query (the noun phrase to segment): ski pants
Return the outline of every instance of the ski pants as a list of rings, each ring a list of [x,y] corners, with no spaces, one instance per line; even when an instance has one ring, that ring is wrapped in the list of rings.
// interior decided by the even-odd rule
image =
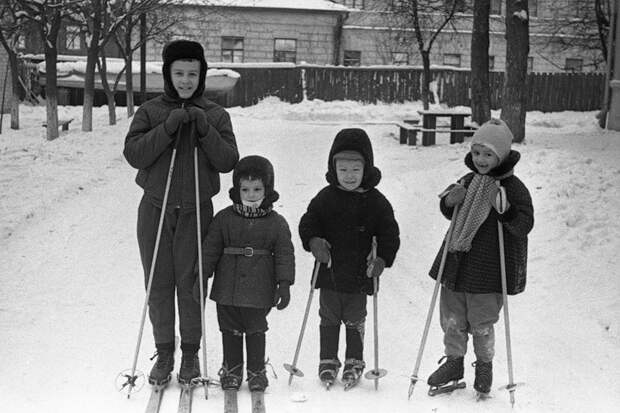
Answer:
[[[445,356],[464,356],[467,350],[468,335],[472,334],[474,351],[477,361],[488,362],[493,360],[495,339],[494,332],[494,325],[499,319],[499,314],[503,304],[502,295],[497,293],[477,294],[455,292],[442,285],[440,299],[440,323],[444,334]]]
[[[178,306],[181,348],[193,351],[199,348],[201,336],[201,323],[200,304],[193,299],[193,286],[195,279],[194,269],[198,254],[195,211],[170,207],[166,209],[148,304],[150,320],[152,324],[155,344],[165,346],[175,342],[175,291]],[[143,196],[138,211],[137,236],[145,278],[145,288],[147,285],[161,212],[161,208],[157,207],[147,198]],[[209,224],[213,216],[213,207],[210,200],[201,204],[201,240],[205,238]]]
[[[345,359],[353,359],[363,361],[363,345],[365,329],[367,294],[355,294],[338,292],[327,289],[321,287],[319,296],[320,305],[319,309],[320,323],[320,342],[321,346],[320,355],[322,360],[338,359],[337,355],[340,324],[344,322],[346,335],[346,348]]]

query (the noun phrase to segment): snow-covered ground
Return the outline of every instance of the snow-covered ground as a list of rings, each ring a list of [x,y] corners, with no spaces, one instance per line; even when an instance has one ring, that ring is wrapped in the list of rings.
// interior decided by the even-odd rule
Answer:
[[[419,103],[364,105],[353,102],[304,102],[293,106],[271,98],[253,107],[230,109],[241,155],[262,154],[272,160],[276,171],[276,187],[282,196],[275,207],[289,220],[296,249],[297,277],[290,308],[270,313],[267,353],[278,377],[269,374],[271,384],[264,399],[269,412],[325,412],[329,411],[382,412],[511,412],[508,393],[496,388],[508,382],[503,320],[497,324],[493,398],[477,404],[473,395],[472,351],[466,356],[466,389],[447,396],[428,397],[425,382],[443,351],[436,310],[413,398],[406,398],[433,287],[428,271],[448,224],[437,209],[437,194],[466,171],[463,160],[468,144],[449,145],[444,135],[434,147],[399,146],[396,126],[380,123],[412,116],[419,107]],[[21,130],[11,130],[6,114],[0,140],[0,357],[0,396],[3,412],[143,412],[149,393],[147,388],[127,399],[114,388],[117,373],[131,368],[144,296],[135,231],[137,207],[141,192],[133,180],[135,173],[120,154],[129,122],[123,108],[118,108],[119,124],[107,126],[107,108],[96,108],[93,133],[80,132],[81,107],[60,107],[61,117],[75,117],[70,130],[51,142],[44,139],[44,107],[21,106]],[[527,113],[527,143],[514,146],[523,156],[515,171],[529,188],[533,197],[536,223],[530,237],[529,280],[525,293],[509,299],[515,381],[525,383],[516,390],[514,412],[615,412],[620,404],[620,329],[620,262],[618,255],[620,232],[620,133],[598,129],[593,113]],[[294,379],[290,387],[282,365],[292,361],[309,290],[312,259],[301,247],[295,228],[309,201],[323,185],[330,144],[339,128],[362,125],[369,133],[383,178],[379,187],[391,201],[402,230],[402,244],[394,267],[385,272],[379,299],[380,367],[389,370],[376,392],[370,380],[345,393],[340,385],[326,393],[316,378],[318,358],[318,299],[313,302],[298,365],[306,377]],[[212,302],[207,305],[208,373],[215,377],[221,361],[221,346]],[[224,393],[212,387],[207,401],[202,390],[195,392],[194,411],[222,411]],[[148,320],[137,367],[146,373],[150,368],[153,345]],[[175,383],[165,397],[161,412],[175,411],[179,391]],[[223,190],[215,200],[217,210],[227,205],[231,175],[222,176]],[[366,360],[373,366],[372,317],[369,312],[366,340]],[[249,394],[245,385],[240,395],[240,411],[249,411]]]

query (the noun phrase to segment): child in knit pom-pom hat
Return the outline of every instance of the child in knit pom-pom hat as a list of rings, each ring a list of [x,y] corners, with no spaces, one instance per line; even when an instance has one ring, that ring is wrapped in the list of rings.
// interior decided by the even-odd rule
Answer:
[[[288,225],[284,217],[273,210],[273,204],[280,197],[274,188],[274,172],[272,164],[264,157],[253,155],[242,158],[233,171],[233,187],[228,191],[233,204],[216,214],[203,245],[204,268],[207,275],[215,274],[210,296],[217,304],[217,316],[223,344],[223,361],[220,373],[220,384],[224,390],[238,390],[243,376],[243,338],[245,334],[248,385],[251,391],[264,391],[268,384],[265,368],[265,346],[267,326],[266,316],[274,305],[279,310],[286,308],[290,299],[289,287],[294,281],[294,250]],[[199,285],[197,280],[193,295],[198,299]]]
[[[443,272],[440,300],[440,322],[444,335],[445,355],[446,361],[428,378],[428,384],[433,387],[440,387],[452,381],[462,379],[464,372],[464,358],[467,348],[468,334],[473,335],[473,345],[476,358],[474,389],[481,394],[489,393],[492,382],[492,361],[494,354],[494,325],[498,320],[503,303],[501,277],[498,220],[503,226],[508,295],[524,291],[526,280],[527,250],[527,236],[534,224],[532,200],[529,191],[521,180],[514,175],[513,169],[520,158],[520,153],[510,148],[514,136],[502,120],[492,119],[481,126],[475,133],[471,141],[470,151],[465,158],[465,164],[471,171],[441,194],[440,209],[445,218],[451,219],[455,207],[459,205],[449,245],[443,245],[437,255],[430,271],[431,278],[437,278],[444,247],[448,250]],[[507,201],[503,207],[498,207],[499,185],[505,189]]]
[[[211,198],[220,191],[219,174],[231,171],[239,157],[236,142],[229,115],[224,109],[203,97],[207,67],[202,46],[197,41],[177,40],[165,45],[162,55],[163,64],[164,94],[143,103],[135,113],[125,140],[124,155],[130,165],[139,170],[135,182],[145,190],[138,211],[138,241],[146,285],[150,275],[160,218],[164,209],[164,220],[159,240],[159,247],[148,304],[157,354],[157,359],[149,375],[149,381],[155,385],[169,382],[174,363],[175,329],[175,292],[177,296],[182,356],[178,377],[185,384],[200,375],[198,352],[201,339],[201,322],[200,305],[191,298],[195,275],[193,270],[198,254],[196,231],[197,222],[194,171],[194,150],[197,154],[202,237],[204,237],[213,215]],[[166,205],[162,205],[173,153],[176,153]]]
[[[327,186],[320,191],[311,201],[299,224],[299,233],[305,250],[311,251],[316,260],[321,263],[315,288],[320,288],[320,350],[319,377],[325,382],[333,382],[341,364],[338,357],[338,348],[340,325],[345,324],[346,338],[345,366],[342,377],[344,381],[356,381],[364,370],[363,345],[367,296],[373,294],[373,277],[379,277],[384,269],[392,265],[400,244],[398,227],[391,204],[376,187],[381,179],[381,173],[374,163],[371,142],[364,130],[353,128],[341,130],[334,139],[328,158]],[[373,236],[377,241],[376,259],[371,254]]]

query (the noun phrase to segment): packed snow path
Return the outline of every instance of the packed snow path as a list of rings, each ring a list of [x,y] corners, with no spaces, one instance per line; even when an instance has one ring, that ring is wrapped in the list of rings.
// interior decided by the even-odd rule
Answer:
[[[101,126],[91,134],[80,133],[78,125],[54,143],[42,142],[39,127],[0,134],[1,201],[4,231],[0,239],[0,330],[0,363],[4,373],[0,379],[3,412],[143,412],[149,393],[145,388],[128,400],[114,388],[115,376],[131,366],[144,295],[135,231],[137,205],[142,194],[133,181],[135,173],[120,156],[127,120],[114,127]],[[309,201],[323,185],[330,143],[339,128],[356,125],[355,118],[329,104],[309,108],[275,103],[231,111],[241,154],[263,154],[275,165],[276,187],[281,196],[275,207],[288,219],[296,249],[297,279],[289,309],[271,312],[266,352],[279,378],[269,374],[270,384],[264,400],[269,412],[382,411],[492,412],[511,411],[507,392],[496,389],[507,382],[503,319],[497,324],[492,399],[477,404],[473,394],[473,351],[466,356],[466,389],[447,396],[428,397],[425,379],[434,370],[443,350],[436,309],[413,398],[407,402],[407,392],[434,283],[426,274],[448,225],[437,209],[437,193],[467,171],[462,162],[468,145],[440,145],[430,148],[401,147],[392,136],[395,126],[365,126],[374,143],[375,161],[384,175],[379,187],[392,203],[401,228],[402,245],[394,267],[385,271],[380,294],[380,367],[389,370],[376,392],[372,381],[363,380],[357,388],[345,393],[339,384],[326,393],[316,377],[318,361],[318,294],[313,302],[298,365],[306,377],[294,379],[291,388],[282,363],[291,363],[307,298],[312,267],[312,257],[301,249],[296,226]],[[526,384],[516,390],[515,412],[613,412],[620,403],[620,394],[616,391],[620,373],[618,256],[620,189],[620,134],[596,129],[592,114],[572,114],[528,115],[528,144],[515,146],[524,155],[515,172],[528,186],[533,196],[536,222],[531,236],[527,291],[510,299],[515,380]],[[212,302],[207,303],[207,336],[209,376],[215,377],[221,361],[221,345]],[[223,391],[213,387],[206,402],[201,391],[195,391],[194,412],[222,409]],[[152,338],[147,320],[138,366],[146,374],[151,366]],[[368,366],[372,367],[372,301],[369,297],[365,355]],[[313,124],[318,109],[341,115],[341,124]],[[218,210],[227,204],[231,176],[225,175],[214,207]],[[178,387],[174,384],[165,396],[161,412],[176,411]],[[245,384],[238,400],[241,410],[249,410],[250,399]]]

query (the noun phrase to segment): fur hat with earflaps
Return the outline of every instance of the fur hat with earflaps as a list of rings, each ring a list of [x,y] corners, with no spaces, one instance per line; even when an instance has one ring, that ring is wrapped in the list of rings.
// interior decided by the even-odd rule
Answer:
[[[379,169],[374,166],[374,159],[372,145],[368,136],[364,130],[359,128],[347,128],[338,132],[332,144],[329,155],[328,164],[328,171],[326,174],[326,180],[332,185],[338,185],[337,175],[335,165],[335,161],[338,159],[359,160],[364,162],[364,175],[360,186],[364,189],[370,189],[376,186],[381,180],[381,173]]]
[[[205,79],[208,66],[204,56],[204,49],[198,42],[187,40],[176,40],[166,44],[163,49],[162,54],[162,62],[163,60],[162,72],[164,79],[164,90],[166,95],[175,99],[180,98],[172,83],[170,69],[173,62],[177,60],[188,59],[194,59],[200,61],[200,73],[198,86],[191,99],[202,95],[205,89]]]
[[[258,155],[250,155],[239,160],[233,171],[233,186],[229,191],[229,195],[232,201],[237,204],[241,204],[240,193],[240,180],[243,178],[253,180],[260,179],[265,187],[265,198],[260,208],[266,209],[272,206],[274,202],[279,199],[279,194],[274,188],[274,169],[271,163],[268,159]]]

